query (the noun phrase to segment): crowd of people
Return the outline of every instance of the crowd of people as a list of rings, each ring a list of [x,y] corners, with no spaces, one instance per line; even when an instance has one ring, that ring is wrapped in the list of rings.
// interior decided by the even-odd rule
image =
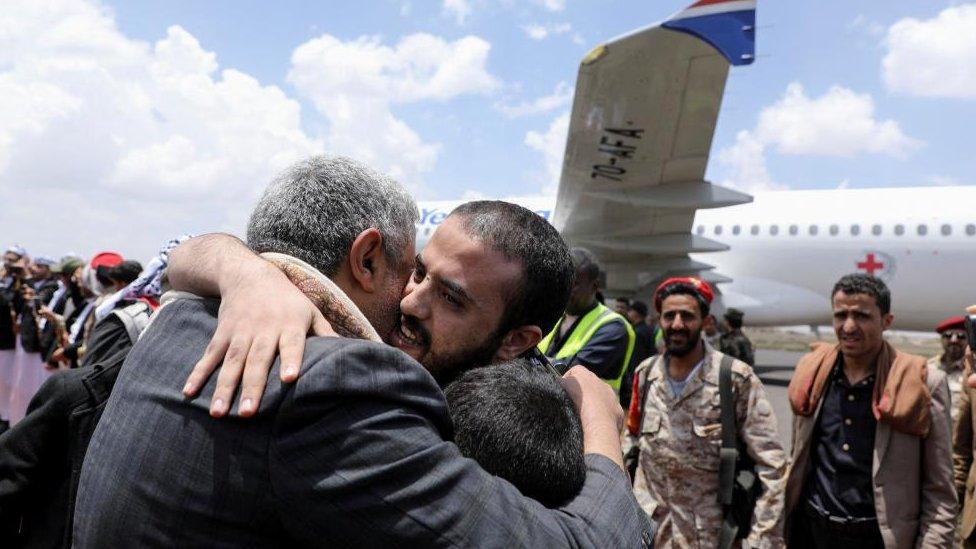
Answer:
[[[976,391],[966,383],[967,339],[961,316],[938,325],[945,352],[929,361],[894,349],[882,336],[892,321],[892,296],[882,279],[857,273],[834,281],[828,304],[838,342],[819,344],[799,361],[787,392],[792,416],[792,449],[782,448],[776,416],[754,366],[754,349],[742,330],[744,314],[731,308],[712,315],[716,291],[699,277],[670,277],[656,286],[651,303],[623,298],[604,304],[600,260],[588,250],[570,247],[547,221],[521,206],[499,201],[473,201],[454,209],[419,252],[414,248],[417,204],[398,183],[353,159],[317,156],[291,166],[270,184],[250,215],[245,242],[223,233],[171,240],[146,267],[107,251],[89,259],[32,257],[19,245],[6,250],[0,298],[0,369],[54,371],[0,438],[0,546],[75,547],[236,545],[630,547],[973,547],[976,507],[972,494]],[[11,381],[3,377],[0,411],[13,409]]]

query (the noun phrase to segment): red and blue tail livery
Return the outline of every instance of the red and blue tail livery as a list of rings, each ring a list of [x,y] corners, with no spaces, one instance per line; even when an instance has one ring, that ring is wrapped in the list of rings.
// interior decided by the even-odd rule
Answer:
[[[747,65],[753,63],[755,51],[755,22],[756,0],[699,0],[662,23],[663,27],[691,34],[710,44],[726,57],[731,65]]]

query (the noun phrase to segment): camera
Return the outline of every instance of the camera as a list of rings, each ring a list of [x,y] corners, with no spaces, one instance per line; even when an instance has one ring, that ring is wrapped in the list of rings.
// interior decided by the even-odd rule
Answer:
[[[964,321],[964,326],[967,337],[967,341],[971,351],[976,353],[976,314],[966,314]]]

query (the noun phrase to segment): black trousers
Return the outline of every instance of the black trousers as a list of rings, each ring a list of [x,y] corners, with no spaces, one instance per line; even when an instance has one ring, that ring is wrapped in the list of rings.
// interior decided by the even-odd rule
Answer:
[[[834,524],[819,516],[811,509],[800,508],[790,516],[790,531],[787,545],[791,549],[884,549],[884,542],[876,522],[866,524],[846,525]]]

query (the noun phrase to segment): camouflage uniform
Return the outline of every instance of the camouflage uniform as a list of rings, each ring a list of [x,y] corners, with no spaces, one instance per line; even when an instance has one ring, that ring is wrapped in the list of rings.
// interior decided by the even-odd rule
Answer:
[[[953,427],[953,433],[960,414],[958,403],[960,401],[964,379],[963,372],[964,367],[962,359],[952,364],[944,364],[943,359],[944,354],[939,354],[929,359],[927,365],[930,368],[937,368],[941,370],[946,374],[950,396],[950,410]]]
[[[755,365],[753,349],[751,342],[740,329],[734,329],[720,336],[719,343],[719,349],[722,353],[742,361],[749,365]]]
[[[625,446],[640,445],[639,465],[634,484],[635,496],[645,511],[659,525],[655,548],[717,548],[723,512],[718,501],[718,474],[721,442],[720,403],[718,377],[722,354],[706,345],[705,359],[700,369],[693,374],[679,397],[674,397],[665,370],[665,361],[651,358],[643,362],[636,371],[639,380],[638,395],[644,394],[644,383],[648,383],[640,437],[627,436]],[[787,459],[777,434],[777,423],[761,382],[748,365],[735,360],[732,378],[740,436],[754,462],[763,490],[756,506],[748,542],[753,547],[783,547],[783,516],[785,479]]]

